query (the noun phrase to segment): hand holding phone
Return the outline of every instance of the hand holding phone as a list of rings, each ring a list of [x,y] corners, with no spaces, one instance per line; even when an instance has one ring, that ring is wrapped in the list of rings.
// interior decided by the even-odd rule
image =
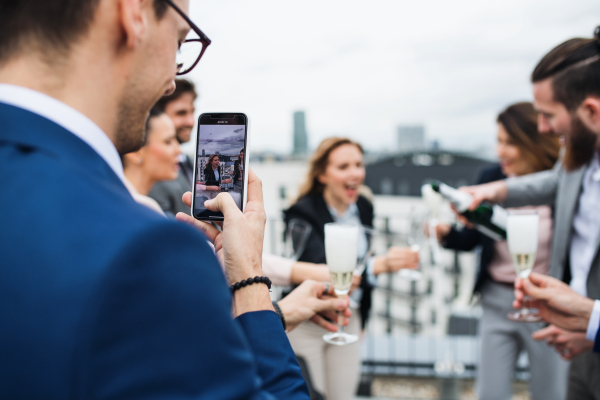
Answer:
[[[248,117],[242,113],[203,113],[199,118],[196,150],[192,204],[192,216],[198,220],[223,221],[224,217],[222,212],[209,210],[204,206],[204,202],[215,198],[220,193],[227,191],[239,208],[243,213],[247,199],[248,171],[247,165],[249,157],[247,148],[248,140]]]
[[[266,216],[264,208],[261,180],[250,170],[248,176],[248,200],[246,210],[242,214],[231,198],[223,194],[211,201],[208,206],[215,211],[222,211],[225,216],[221,231],[206,222],[196,220],[189,215],[180,212],[176,216],[177,220],[187,223],[201,230],[210,241],[214,243],[218,258],[223,261],[226,273],[230,282],[235,282],[262,274],[262,253]],[[242,296],[249,296],[252,292],[239,290],[234,298],[235,308],[234,312],[236,316],[247,311],[253,311],[257,309],[248,309],[248,305],[257,304],[254,299],[252,304],[241,304]],[[264,291],[265,298],[270,306],[270,298],[265,285],[253,285],[253,290]],[[189,192],[184,194],[183,199],[184,203],[190,205],[193,196]]]

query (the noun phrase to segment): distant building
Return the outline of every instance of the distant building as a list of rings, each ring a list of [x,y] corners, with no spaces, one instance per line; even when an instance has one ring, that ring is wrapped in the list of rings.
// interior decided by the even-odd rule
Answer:
[[[421,186],[434,179],[439,180],[451,186],[456,187],[475,184],[482,169],[496,163],[456,152],[442,151],[416,151],[378,159],[367,164],[365,184],[377,195],[421,196]]]
[[[420,125],[416,125],[412,126],[398,126],[398,152],[405,152],[416,151],[425,149],[425,137],[424,126]]]
[[[293,114],[294,122],[293,145],[293,155],[303,156],[308,155],[308,137],[306,129],[305,118],[305,113],[302,111],[298,111]]]

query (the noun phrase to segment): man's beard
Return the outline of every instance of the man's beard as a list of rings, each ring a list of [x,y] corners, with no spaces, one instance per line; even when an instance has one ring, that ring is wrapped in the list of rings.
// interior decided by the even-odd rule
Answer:
[[[598,136],[584,125],[577,115],[572,115],[571,134],[566,137],[566,150],[562,164],[566,171],[571,172],[589,163],[592,159],[597,147]]]
[[[139,99],[134,98],[133,101],[124,98],[120,103],[118,109],[118,117],[115,138],[115,146],[118,152],[121,156],[128,153],[137,151],[144,145],[146,138],[146,131],[145,127],[151,105],[147,106],[141,105]]]
[[[188,142],[191,140],[191,135],[193,128],[194,127],[189,127],[185,126],[187,127],[181,127],[177,129],[176,130],[176,138],[180,145]],[[184,140],[184,135],[186,139],[188,140]]]

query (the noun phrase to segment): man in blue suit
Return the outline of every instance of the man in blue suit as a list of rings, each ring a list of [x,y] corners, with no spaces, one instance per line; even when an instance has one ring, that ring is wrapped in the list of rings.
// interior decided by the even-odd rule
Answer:
[[[266,283],[254,283],[231,294],[220,266],[204,236],[191,226],[166,219],[134,202],[124,185],[119,155],[136,149],[142,142],[146,114],[159,97],[173,89],[176,52],[188,33],[190,21],[184,18],[188,0],[3,0],[0,4],[0,208],[4,211],[0,221],[0,399],[309,399],[307,390],[277,314],[273,310]],[[250,174],[247,212],[241,213],[229,195],[221,195],[206,206],[226,215],[222,233],[201,225],[223,256],[226,273],[232,283],[261,275],[261,254],[265,220],[260,181]]]

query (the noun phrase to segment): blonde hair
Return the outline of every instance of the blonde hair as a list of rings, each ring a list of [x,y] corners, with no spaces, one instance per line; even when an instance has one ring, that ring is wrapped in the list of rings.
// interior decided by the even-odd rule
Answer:
[[[309,169],[306,178],[299,191],[298,199],[309,195],[322,194],[325,186],[319,181],[319,176],[325,173],[325,171],[329,163],[329,155],[336,149],[344,145],[351,145],[356,146],[364,155],[364,150],[360,144],[347,138],[335,137],[331,137],[323,140],[313,154],[309,164]]]

